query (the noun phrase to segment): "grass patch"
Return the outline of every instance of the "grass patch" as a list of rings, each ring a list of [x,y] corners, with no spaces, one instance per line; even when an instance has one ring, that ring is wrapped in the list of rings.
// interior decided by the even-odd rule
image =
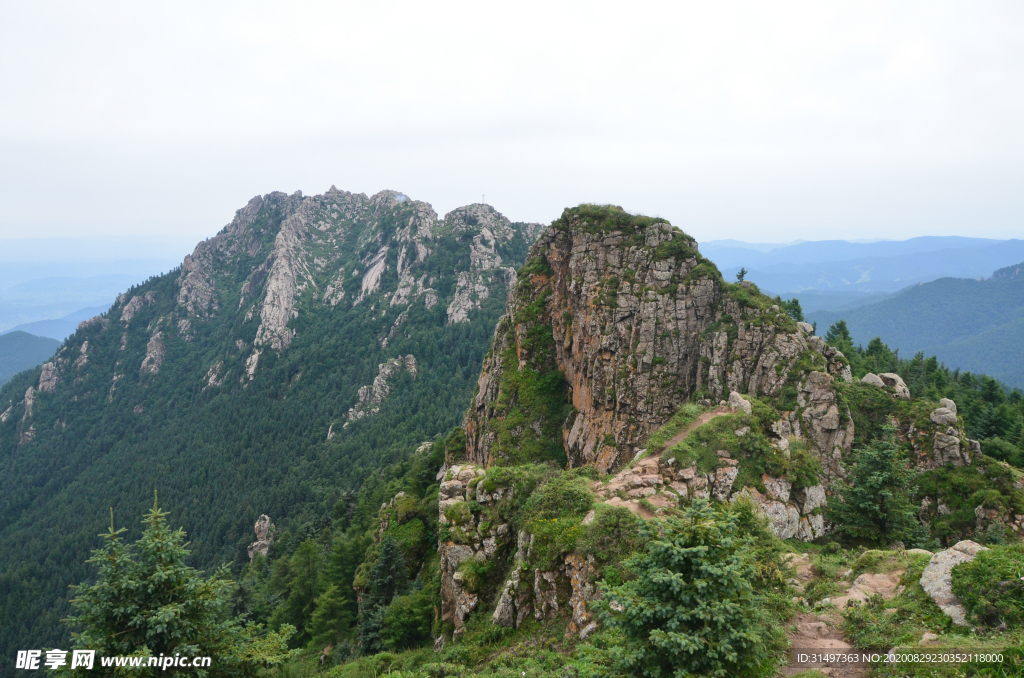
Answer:
[[[668,441],[696,420],[706,409],[694,403],[688,402],[681,405],[677,411],[667,423],[651,434],[647,442],[647,447],[650,453],[662,451]]]

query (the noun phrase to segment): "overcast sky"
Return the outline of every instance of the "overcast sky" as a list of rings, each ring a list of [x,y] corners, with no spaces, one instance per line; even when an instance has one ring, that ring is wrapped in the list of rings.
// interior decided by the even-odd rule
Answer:
[[[485,199],[512,219],[549,222],[566,206],[586,202],[617,203],[631,211],[663,216],[701,240],[724,238],[774,242],[802,239],[906,238],[929,233],[1024,238],[1024,4],[1017,2],[594,2],[216,2],[5,2],[0,27],[0,237],[137,234],[213,235],[251,196],[276,190],[319,194],[331,186],[368,194],[390,187],[431,203],[439,213]]]

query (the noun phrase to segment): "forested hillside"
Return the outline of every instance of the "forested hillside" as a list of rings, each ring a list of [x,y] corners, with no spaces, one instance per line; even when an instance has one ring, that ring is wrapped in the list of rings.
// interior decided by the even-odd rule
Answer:
[[[672,676],[682,668],[694,675],[776,676],[801,626],[814,632],[802,641],[834,648],[910,645],[928,629],[962,644],[968,632],[950,621],[923,589],[922,572],[934,552],[969,538],[988,545],[998,564],[980,563],[974,578],[1007,577],[1024,511],[1024,474],[1020,470],[1024,402],[990,378],[951,371],[922,356],[903,361],[879,340],[858,348],[840,323],[823,338],[752,284],[726,282],[688,237],[662,220],[628,215],[619,208],[586,205],[567,210],[536,242],[507,302],[462,425],[367,480],[347,512],[336,511],[320,533],[286,531],[244,570],[234,602],[237,610],[274,629],[295,628],[290,675],[366,676]],[[971,617],[992,648],[1020,642],[1020,589],[1011,584],[1004,602],[989,588],[965,596]],[[1021,654],[1007,654],[1006,676],[1024,671]],[[865,589],[861,582],[881,580],[888,588]]]
[[[45,337],[36,336],[22,331],[16,331],[0,335],[0,385],[4,384],[12,377],[19,372],[38,365],[51,356],[60,345],[58,341]]]
[[[430,206],[389,190],[369,197],[332,190],[314,197],[276,193],[254,198],[217,236],[200,243],[180,268],[125,291],[106,315],[83,322],[48,364],[19,375],[0,390],[0,544],[0,663],[13,659],[16,649],[67,644],[68,585],[93,576],[85,561],[110,519],[108,506],[134,536],[154,488],[190,536],[193,565],[204,569],[230,560],[242,567],[258,515],[267,514],[297,539],[320,533],[348,509],[365,479],[460,422],[510,283],[540,227],[512,223],[486,205],[467,206],[439,219]]]
[[[906,356],[922,351],[953,367],[987,374],[1017,388],[1024,388],[1024,346],[1020,332],[1024,318],[1024,263],[998,270],[988,279],[945,278],[907,288],[883,301],[839,312],[820,311],[808,314],[808,318],[824,328],[844,319],[854,340],[865,344],[876,336]]]

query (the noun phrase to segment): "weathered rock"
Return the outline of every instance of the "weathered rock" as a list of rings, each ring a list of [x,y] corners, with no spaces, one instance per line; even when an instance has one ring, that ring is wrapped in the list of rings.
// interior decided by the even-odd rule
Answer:
[[[804,334],[809,336],[814,334],[814,327],[810,323],[802,322],[798,322],[797,325],[798,329]]]
[[[957,415],[957,408],[956,403],[952,400],[947,398],[943,398],[939,400],[939,404],[940,408],[944,408],[948,410],[955,416]]]
[[[945,407],[940,407],[933,410],[930,415],[931,421],[937,424],[945,426],[957,426],[957,416],[955,412]]]
[[[717,501],[727,501],[732,493],[733,484],[738,475],[739,471],[738,466],[727,466],[716,469],[715,474],[712,495]]]
[[[825,507],[827,503],[827,498],[825,488],[821,485],[817,485],[809,487],[802,488],[795,493],[795,497],[801,508],[801,513],[805,515],[809,514],[816,509]]]
[[[880,388],[885,388],[885,382],[877,375],[873,373],[869,373],[862,377],[861,382],[864,383],[876,386]]]
[[[595,225],[583,211],[569,210],[531,247],[529,275],[522,273],[509,296],[505,315],[496,328],[491,352],[484,362],[473,402],[465,420],[468,459],[488,466],[505,453],[496,445],[509,403],[523,402],[514,392],[498,395],[503,383],[513,390],[519,387],[503,377],[506,370],[564,373],[575,415],[562,424],[561,439],[571,466],[594,465],[600,472],[612,472],[631,460],[651,432],[670,418],[684,400],[701,388],[717,399],[734,390],[755,396],[779,394],[785,386],[789,370],[808,347],[802,331],[784,331],[759,309],[744,306],[726,294],[716,276],[689,274],[702,262],[694,242],[665,222],[648,221],[629,228]],[[553,341],[543,346],[528,341],[527,326],[548,325]],[[726,331],[705,334],[706,328],[727,314],[737,326],[734,336]],[[553,423],[542,420],[544,412],[535,412],[538,431]]]
[[[404,356],[398,356],[378,365],[378,373],[371,385],[361,387],[358,392],[359,399],[355,406],[350,409],[347,415],[348,421],[343,427],[348,428],[350,422],[379,413],[382,402],[391,394],[394,381],[403,370],[409,373],[414,380],[417,376],[416,358],[411,354]]]
[[[158,374],[165,357],[166,350],[163,338],[162,332],[156,331],[151,337],[147,345],[147,352],[140,368],[140,374]]]
[[[961,450],[960,439],[956,436],[936,432],[933,447],[935,464],[944,465],[962,466],[966,464],[970,465],[970,458],[967,452]]]
[[[593,582],[597,577],[593,556],[589,555],[585,557],[577,554],[568,554],[564,560],[567,575],[569,579],[571,590],[569,605],[572,611],[570,622],[566,630],[566,636],[579,635],[583,638],[583,631],[594,622],[594,615],[587,607],[587,603],[592,601],[599,597]]]
[[[952,591],[952,570],[956,565],[973,560],[979,552],[987,549],[973,541],[965,540],[959,542],[952,547],[935,553],[922,574],[920,581],[922,588],[954,623],[964,626],[968,625],[965,610]]]
[[[789,539],[797,536],[800,526],[800,514],[795,506],[771,499],[763,495],[751,487],[744,487],[736,496],[747,496],[758,506],[768,519],[770,528],[775,535],[782,539]]]
[[[248,546],[247,552],[251,561],[257,553],[265,557],[267,556],[270,546],[274,540],[274,533],[275,527],[268,515],[262,514],[257,520],[254,527],[257,540]]]
[[[752,414],[752,407],[749,401],[743,398],[742,395],[735,391],[732,391],[729,395],[729,407],[735,411],[741,411],[748,415]]]
[[[788,502],[790,497],[791,483],[785,478],[776,478],[771,476],[766,473],[762,477],[762,482],[765,486],[767,495],[772,499],[783,502]]]
[[[899,375],[894,373],[884,373],[879,375],[885,386],[894,389],[894,396],[903,399],[909,399],[911,396],[909,389]]]
[[[903,569],[890,572],[874,574],[866,573],[859,575],[851,587],[842,595],[831,599],[832,604],[840,608],[845,608],[850,600],[859,603],[865,602],[875,595],[879,595],[884,599],[890,599],[894,597],[901,577],[904,573]]]
[[[56,367],[53,362],[47,362],[42,365],[40,377],[38,385],[38,391],[43,392],[52,393],[56,391],[59,380],[59,375]]]

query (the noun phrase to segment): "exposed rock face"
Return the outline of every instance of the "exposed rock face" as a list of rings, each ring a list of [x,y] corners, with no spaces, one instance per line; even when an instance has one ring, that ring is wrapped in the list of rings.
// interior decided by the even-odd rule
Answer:
[[[846,425],[842,426],[832,375],[822,372],[811,372],[801,386],[798,396],[798,404],[804,408],[802,416],[804,433],[819,452],[824,479],[826,483],[836,476],[842,476],[845,472],[841,463],[843,456],[851,450],[854,436],[854,423],[849,411],[845,410]]]
[[[56,367],[53,362],[47,362],[42,365],[38,388],[40,392],[52,393],[56,391],[59,380],[59,375]]]
[[[157,331],[151,337],[147,345],[147,352],[140,369],[140,374],[158,374],[164,360],[166,349],[161,331]]]
[[[943,550],[934,554],[922,574],[920,582],[922,587],[942,610],[955,624],[967,626],[966,612],[959,600],[952,592],[952,569],[956,565],[973,560],[979,552],[987,549],[973,541],[965,540],[959,542],[949,549]]]
[[[957,417],[955,410],[951,410],[946,407],[940,407],[933,410],[930,415],[931,421],[937,424],[952,426],[957,426]]]
[[[415,379],[417,375],[416,359],[411,353],[403,357],[399,356],[378,365],[378,373],[372,384],[360,388],[358,394],[359,399],[356,405],[350,409],[347,416],[349,422],[379,413],[381,403],[390,395],[393,381],[402,370],[406,371]],[[348,428],[348,421],[343,427]]]
[[[254,525],[257,541],[249,545],[247,552],[251,561],[257,553],[265,557],[268,553],[270,545],[274,542],[274,533],[275,527],[268,515],[261,514]]]
[[[471,558],[483,561],[496,559],[506,553],[512,530],[507,524],[494,525],[482,517],[474,517],[466,502],[473,501],[484,507],[491,505],[509,495],[511,488],[497,487],[488,492],[480,483],[485,471],[473,464],[452,466],[444,475],[439,489],[439,520],[442,525],[448,525],[449,540],[440,542],[439,548],[441,575],[442,620],[455,626],[457,634],[464,633],[464,620],[479,605],[478,593],[469,590],[459,570],[461,564]],[[505,611],[501,616],[502,620],[509,614],[518,619],[518,613]]]
[[[699,255],[694,241],[663,221],[629,216],[610,208],[582,207],[567,211],[539,239],[508,300],[507,313],[496,330],[492,350],[483,367],[476,396],[465,421],[469,459],[483,465],[502,463],[505,414],[523,400],[515,392],[513,372],[564,373],[574,414],[564,422],[561,441],[571,467],[593,463],[601,472],[610,472],[632,457],[651,431],[669,419],[681,402],[701,388],[720,398],[731,391],[777,395],[786,383],[789,369],[809,345],[788,315],[747,305],[730,296],[708,262]],[[539,412],[525,412],[537,432],[549,424]],[[732,334],[725,328],[707,333],[715,323],[736,325]],[[550,328],[550,339],[537,333],[536,327]]]
[[[419,302],[430,308],[439,303],[436,269],[425,264],[442,240],[456,238],[469,250],[468,269],[444,272],[457,280],[447,298],[449,323],[469,322],[469,313],[492,295],[505,293],[518,260],[505,261],[506,248],[515,246],[520,254],[540,230],[537,224],[514,224],[485,204],[456,209],[441,220],[428,203],[414,201],[397,191],[383,191],[370,197],[332,189],[325,194],[307,197],[277,193],[254,197],[217,236],[201,243],[183,262],[177,299],[179,317],[173,321],[182,339],[191,340],[195,324],[220,311],[220,297],[237,284],[236,277],[222,275],[223,262],[246,263],[250,272],[241,287],[237,309],[247,321],[259,321],[245,365],[245,380],[253,379],[264,351],[284,352],[295,338],[294,320],[302,313],[308,298],[320,308],[357,305],[381,295],[380,306],[406,306]],[[134,299],[122,311],[129,320],[141,304]]]

